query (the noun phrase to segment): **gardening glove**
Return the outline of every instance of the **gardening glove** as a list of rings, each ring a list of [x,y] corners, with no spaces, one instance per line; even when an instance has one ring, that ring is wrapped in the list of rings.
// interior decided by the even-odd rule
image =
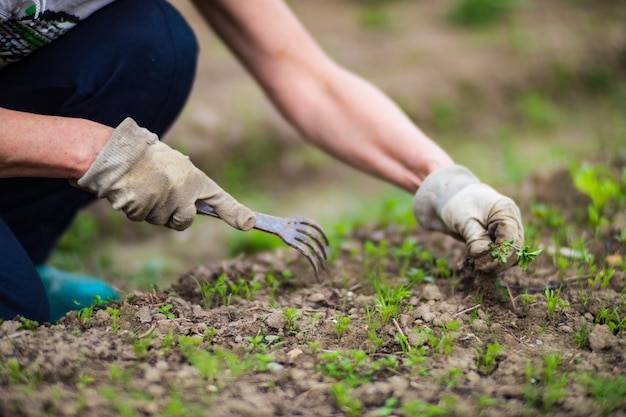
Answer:
[[[428,229],[442,232],[465,242],[471,262],[478,269],[484,272],[494,272],[516,264],[513,258],[515,251],[510,251],[506,264],[495,261],[491,255],[490,242],[498,244],[514,240],[515,246],[524,247],[524,233],[519,209],[513,200],[500,194],[489,186],[483,183],[469,170],[462,166],[456,165],[438,169],[427,177],[415,195],[413,207],[414,214],[419,223]]]
[[[97,194],[99,198],[106,198],[114,209],[123,211],[130,220],[147,222],[158,225],[163,225],[176,230],[183,230],[190,226],[196,214],[196,200],[202,200],[212,206],[220,217],[229,225],[240,230],[248,230],[255,225],[255,216],[252,211],[238,202],[201,171],[192,164],[188,157],[159,141],[156,135],[145,129],[138,126],[133,119],[127,117],[114,131],[92,165],[82,177],[77,180],[77,186]]]

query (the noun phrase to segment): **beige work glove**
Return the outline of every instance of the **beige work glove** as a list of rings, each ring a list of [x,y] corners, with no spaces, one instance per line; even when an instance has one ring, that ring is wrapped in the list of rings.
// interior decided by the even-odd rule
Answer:
[[[248,230],[255,225],[255,216],[252,211],[238,202],[201,171],[192,164],[188,157],[159,141],[156,135],[145,129],[138,126],[133,119],[127,117],[114,131],[90,168],[76,183],[79,187],[97,194],[99,198],[106,198],[115,210],[121,210],[133,221],[146,221],[153,224],[166,226],[176,230],[183,230],[190,226],[196,215],[195,202],[200,199],[212,206],[220,217],[228,224],[240,230]]]
[[[513,200],[497,192],[489,186],[483,183],[468,169],[462,166],[454,165],[436,170],[427,177],[415,195],[413,207],[414,214],[419,223],[427,229],[443,232],[465,242],[469,256],[476,268],[485,272],[493,272],[517,264],[516,260],[511,259],[516,251],[511,251],[508,263],[494,262],[489,245],[492,241],[498,244],[513,240],[518,247],[524,247],[524,233],[519,209]]]

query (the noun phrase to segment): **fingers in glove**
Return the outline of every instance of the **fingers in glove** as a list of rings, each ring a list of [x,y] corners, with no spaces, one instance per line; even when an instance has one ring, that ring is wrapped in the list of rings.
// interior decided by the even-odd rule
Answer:
[[[196,209],[195,205],[191,205],[180,209],[173,213],[169,220],[166,224],[166,226],[175,230],[180,231],[184,230],[191,226],[196,215]]]
[[[198,199],[203,201],[212,206],[221,219],[231,226],[240,230],[245,231],[250,230],[256,223],[256,217],[253,211],[240,203],[234,198],[215,183],[207,177],[205,177],[203,190]]]

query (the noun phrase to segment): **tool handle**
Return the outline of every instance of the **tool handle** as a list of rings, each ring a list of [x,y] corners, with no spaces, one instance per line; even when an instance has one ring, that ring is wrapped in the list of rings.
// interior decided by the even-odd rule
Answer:
[[[205,202],[201,200],[197,200],[195,204],[196,205],[197,213],[211,216],[216,218],[221,219],[221,218],[214,209],[214,208]]]

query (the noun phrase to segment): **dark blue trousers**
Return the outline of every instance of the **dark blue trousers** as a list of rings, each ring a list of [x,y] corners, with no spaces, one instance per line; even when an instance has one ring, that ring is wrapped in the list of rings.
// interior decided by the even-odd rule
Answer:
[[[60,38],[43,47],[24,59],[0,69],[0,107],[39,114],[85,118],[115,127],[126,117],[133,117],[138,124],[159,135],[164,134],[178,116],[188,97],[195,75],[198,47],[194,34],[181,15],[165,0],[117,0],[92,15]],[[94,195],[70,186],[65,179],[27,178],[0,179],[0,318],[9,319],[19,315],[41,322],[48,321],[48,301],[34,266],[45,262],[58,239],[71,222],[78,211],[94,199]]]

